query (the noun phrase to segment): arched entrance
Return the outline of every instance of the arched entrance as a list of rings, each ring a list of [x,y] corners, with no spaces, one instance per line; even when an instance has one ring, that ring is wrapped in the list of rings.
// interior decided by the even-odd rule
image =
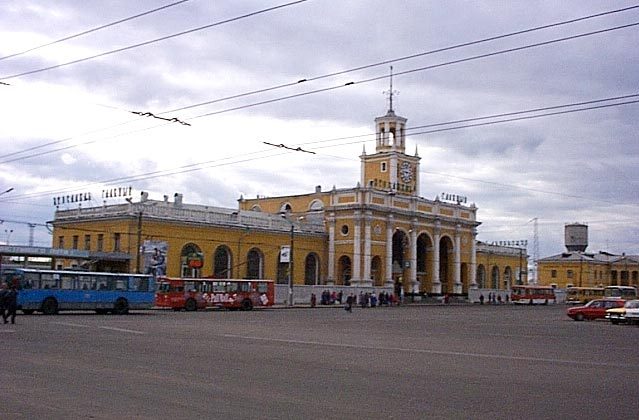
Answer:
[[[431,238],[427,234],[423,233],[417,237],[416,273],[417,279],[420,283],[421,291],[430,291],[432,286],[432,282],[428,274],[433,271],[429,268],[433,266],[433,256],[432,252],[433,246]]]
[[[246,279],[258,279],[263,278],[263,256],[261,251],[257,248],[252,248],[247,255],[247,272]]]
[[[338,261],[338,277],[342,285],[350,286],[351,274],[351,259],[347,256],[341,256]]]
[[[401,288],[405,287],[404,274],[405,263],[408,261],[408,248],[409,242],[408,237],[401,229],[397,229],[393,235],[392,244],[392,277],[396,292]]]
[[[453,268],[454,258],[452,258],[453,244],[452,240],[449,237],[445,236],[440,239],[439,260],[439,268],[441,288],[441,293],[445,294],[453,292],[452,290],[454,281],[452,277],[453,273]]]

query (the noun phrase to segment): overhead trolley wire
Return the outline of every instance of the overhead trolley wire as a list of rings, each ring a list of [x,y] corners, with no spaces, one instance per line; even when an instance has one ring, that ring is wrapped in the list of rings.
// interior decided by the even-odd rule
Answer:
[[[306,2],[307,0],[299,0],[274,6],[219,21],[206,25],[147,41],[123,47],[86,57],[63,63],[38,69],[28,71],[7,76],[1,76],[0,80],[7,80],[28,75],[39,73],[79,63],[106,56],[163,41],[180,36],[188,34],[244,19],[276,10]]]
[[[632,94],[607,98],[546,107],[538,107],[532,109],[452,121],[423,125],[406,129],[406,131],[430,127],[441,127],[448,124],[458,124],[462,122],[478,121],[507,116],[521,115],[513,118],[441,128],[431,130],[407,133],[406,137],[438,132],[492,125],[497,124],[585,111],[638,103],[639,99],[609,104],[601,104],[605,102],[616,101],[622,99],[638,98],[639,94]],[[256,151],[214,160],[190,164],[165,170],[151,172],[89,183],[81,188],[96,185],[108,185],[126,182],[139,181],[158,178],[166,176],[198,171],[209,168],[249,162],[285,154],[289,152],[270,153],[264,156],[248,157],[250,155],[258,155],[266,153],[273,149],[269,149]],[[81,187],[75,186],[66,189],[11,196],[11,200],[18,198],[34,198],[76,190]],[[376,133],[367,134],[299,143],[301,145],[307,145],[342,140],[366,137],[374,137]],[[316,150],[362,143],[368,140],[367,139],[349,142],[343,142],[336,144],[313,147],[311,150]],[[576,106],[583,106],[577,109],[557,111],[535,115],[521,116],[526,113],[537,113],[547,110],[555,110]],[[298,150],[292,147],[290,153]],[[351,158],[337,157],[350,160]],[[593,105],[586,107],[582,105]]]
[[[535,27],[504,34],[458,44],[420,53],[383,61],[301,80],[297,82],[283,84],[252,91],[229,96],[156,113],[160,115],[212,104],[280,89],[296,85],[302,82],[314,81],[365,69],[444,51],[447,51],[500,39],[560,26],[604,16],[623,12],[638,8],[638,5],[599,13],[568,20]],[[292,98],[344,87],[344,84],[339,86],[313,91],[257,103],[193,117],[198,118],[241,109]],[[75,137],[71,137],[35,146],[26,150],[0,155],[0,159],[68,141]],[[384,79],[388,75],[356,82],[361,84],[366,82]],[[46,154],[68,149],[76,146],[72,146],[45,152]],[[428,68],[440,67],[458,62],[442,63]],[[0,164],[31,157],[27,156],[7,161],[0,161]],[[161,124],[146,129],[162,127],[168,124]],[[129,123],[125,122],[112,126],[116,127]],[[107,130],[111,127],[106,127],[97,131]],[[478,57],[463,59],[467,61]],[[91,141],[81,145],[97,142]],[[38,153],[35,157],[40,156]]]
[[[323,79],[333,77],[367,69],[395,63],[411,59],[467,47],[524,34],[592,19],[608,15],[625,12],[630,10],[639,8],[639,4],[623,8],[599,13],[572,19],[534,27],[517,31],[453,45],[395,58],[325,74],[301,79],[297,81],[282,84],[220,98],[168,110],[159,113],[171,113],[184,110],[254,95],[268,92],[298,85],[299,84]]]
[[[628,28],[638,26],[639,22],[632,23],[608,28],[555,39],[506,49],[459,59],[398,72],[394,73],[394,76],[406,75],[451,65],[463,63],[472,61],[539,47],[609,32]],[[389,78],[388,74],[355,81],[352,81],[342,84],[289,95],[232,107],[184,118],[186,120],[191,120],[245,109],[263,105],[306,96],[314,94],[327,92],[354,85],[368,83]]]
[[[33,51],[76,38],[113,26],[145,16],[189,1],[190,0],[181,0],[160,7],[118,20],[68,36],[43,44],[18,52],[6,56],[0,57],[0,61],[29,53]]]

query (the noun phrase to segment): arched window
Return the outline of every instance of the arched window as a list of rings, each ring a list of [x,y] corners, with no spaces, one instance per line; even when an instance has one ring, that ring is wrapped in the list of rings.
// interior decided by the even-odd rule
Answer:
[[[310,203],[309,208],[310,211],[318,211],[323,210],[324,206],[322,201],[318,199],[315,199]]]
[[[315,285],[319,284],[319,257],[314,253],[309,253],[305,260],[305,285]]]
[[[258,279],[263,278],[263,256],[261,252],[258,248],[252,248],[247,255],[247,272],[246,279]]]
[[[513,272],[511,267],[507,266],[504,271],[503,283],[504,289],[508,290],[510,287],[512,283],[512,274]]]
[[[497,266],[493,266],[492,270],[491,271],[491,288],[494,289],[498,289],[499,287],[499,269]]]
[[[292,207],[290,203],[283,203],[280,207],[279,213],[289,213],[292,211]]]
[[[198,245],[192,243],[189,243],[182,248],[181,255],[181,277],[189,277],[196,278],[201,277],[201,270],[204,263],[204,257]]]
[[[486,271],[484,265],[480,264],[477,268],[476,278],[477,286],[477,287],[481,289],[486,287]]]
[[[214,259],[213,276],[216,278],[232,278],[232,267],[231,254],[229,248],[226,246],[219,246],[216,250],[214,255]]]

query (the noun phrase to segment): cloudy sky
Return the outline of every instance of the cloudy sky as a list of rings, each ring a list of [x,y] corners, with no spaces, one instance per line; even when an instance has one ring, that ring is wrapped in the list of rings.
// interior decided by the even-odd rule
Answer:
[[[528,240],[531,254],[536,219],[540,257],[563,252],[563,225],[578,221],[589,224],[590,251],[639,254],[639,103],[639,49],[639,9],[630,1],[607,2],[582,0],[517,2],[513,1],[339,0],[276,1],[66,0],[46,1],[4,0],[0,20],[0,191],[0,212],[0,243],[28,244],[30,223],[35,225],[34,245],[51,246],[51,237],[43,224],[54,217],[53,197],[90,191],[95,200],[82,206],[102,204],[102,189],[131,185],[135,197],[147,190],[154,199],[180,192],[187,203],[237,207],[237,198],[309,193],[319,184],[324,189],[354,187],[359,179],[359,154],[374,152],[374,118],[386,113],[389,66],[394,66],[395,111],[408,119],[407,151],[421,155],[421,196],[432,199],[443,192],[464,195],[478,207],[480,241]],[[316,152],[311,154],[268,147],[264,141]],[[138,115],[131,112],[149,112],[174,122]]]

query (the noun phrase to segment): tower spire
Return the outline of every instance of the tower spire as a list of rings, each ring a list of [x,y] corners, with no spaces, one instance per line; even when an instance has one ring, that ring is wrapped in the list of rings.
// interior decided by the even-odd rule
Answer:
[[[389,111],[393,111],[393,88],[392,84],[393,72],[393,67],[391,64],[390,69],[390,81],[389,100]]]
[[[393,90],[393,66],[390,66],[390,78],[389,76],[390,84],[390,88],[389,90],[384,92],[384,93],[388,94],[389,104],[388,114],[392,114],[394,113],[393,104],[393,96],[399,92]]]

